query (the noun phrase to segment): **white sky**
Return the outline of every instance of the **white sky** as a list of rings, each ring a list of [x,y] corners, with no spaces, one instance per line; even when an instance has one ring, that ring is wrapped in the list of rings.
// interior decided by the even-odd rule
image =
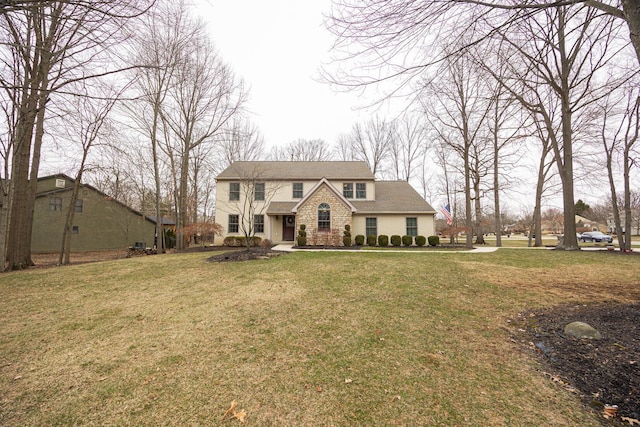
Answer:
[[[254,113],[253,118],[263,135],[267,146],[283,145],[297,139],[322,139],[333,146],[339,134],[348,132],[364,112],[353,111],[359,103],[354,93],[337,93],[326,83],[319,82],[319,67],[328,60],[333,37],[323,26],[323,13],[329,13],[331,0],[279,0],[275,2],[260,0],[200,0],[198,11],[208,23],[213,40],[223,59],[239,77],[243,78],[250,91],[249,109]]]

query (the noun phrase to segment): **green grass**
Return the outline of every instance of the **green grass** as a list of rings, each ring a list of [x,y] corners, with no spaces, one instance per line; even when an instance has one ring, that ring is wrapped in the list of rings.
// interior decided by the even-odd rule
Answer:
[[[234,399],[247,413],[247,425],[513,425],[599,425],[599,417],[583,407],[577,397],[547,379],[531,355],[511,340],[508,320],[524,309],[592,298],[589,293],[582,297],[563,282],[556,285],[553,274],[567,277],[566,271],[625,273],[607,289],[598,288],[598,296],[623,300],[640,299],[634,284],[640,282],[640,266],[635,257],[551,251],[502,250],[491,254],[429,253],[411,255],[391,253],[301,252],[266,261],[212,264],[204,261],[208,254],[167,255],[4,274],[0,276],[0,366],[0,425],[233,425],[239,421],[221,418]]]

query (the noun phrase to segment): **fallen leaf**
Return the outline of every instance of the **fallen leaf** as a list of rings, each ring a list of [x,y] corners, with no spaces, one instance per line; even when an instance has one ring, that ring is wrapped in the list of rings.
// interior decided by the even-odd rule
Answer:
[[[322,392],[323,388],[322,390],[322,386],[317,386],[316,391],[318,392]]]
[[[345,381],[346,384],[348,384],[352,382],[352,379],[348,378],[346,378]]]
[[[245,423],[246,413],[244,410],[239,411],[241,412],[234,412],[232,417],[238,419],[241,423]]]
[[[640,426],[640,421],[636,419],[628,417],[621,417],[621,420],[624,422],[628,422],[631,426],[636,425]]]
[[[231,406],[230,407],[225,413],[223,417],[223,421],[227,416],[232,415],[235,413],[235,408],[237,407],[237,403],[235,400],[231,402]]]
[[[616,405],[605,405],[604,408],[604,415],[607,419],[616,417],[618,410],[618,406]]]

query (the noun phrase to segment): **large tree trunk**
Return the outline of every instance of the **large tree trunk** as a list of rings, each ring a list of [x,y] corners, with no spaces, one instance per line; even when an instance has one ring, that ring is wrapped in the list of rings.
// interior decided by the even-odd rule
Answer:
[[[640,63],[640,3],[636,0],[622,0],[623,11],[625,16],[625,19],[628,25],[630,33],[630,38],[635,50],[639,65]]]

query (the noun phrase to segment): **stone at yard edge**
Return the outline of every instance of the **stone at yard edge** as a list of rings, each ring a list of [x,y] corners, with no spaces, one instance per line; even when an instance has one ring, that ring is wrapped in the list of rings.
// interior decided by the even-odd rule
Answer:
[[[580,339],[595,339],[597,340],[602,338],[601,334],[594,328],[587,323],[575,321],[565,326],[564,331],[565,335],[571,336]]]

